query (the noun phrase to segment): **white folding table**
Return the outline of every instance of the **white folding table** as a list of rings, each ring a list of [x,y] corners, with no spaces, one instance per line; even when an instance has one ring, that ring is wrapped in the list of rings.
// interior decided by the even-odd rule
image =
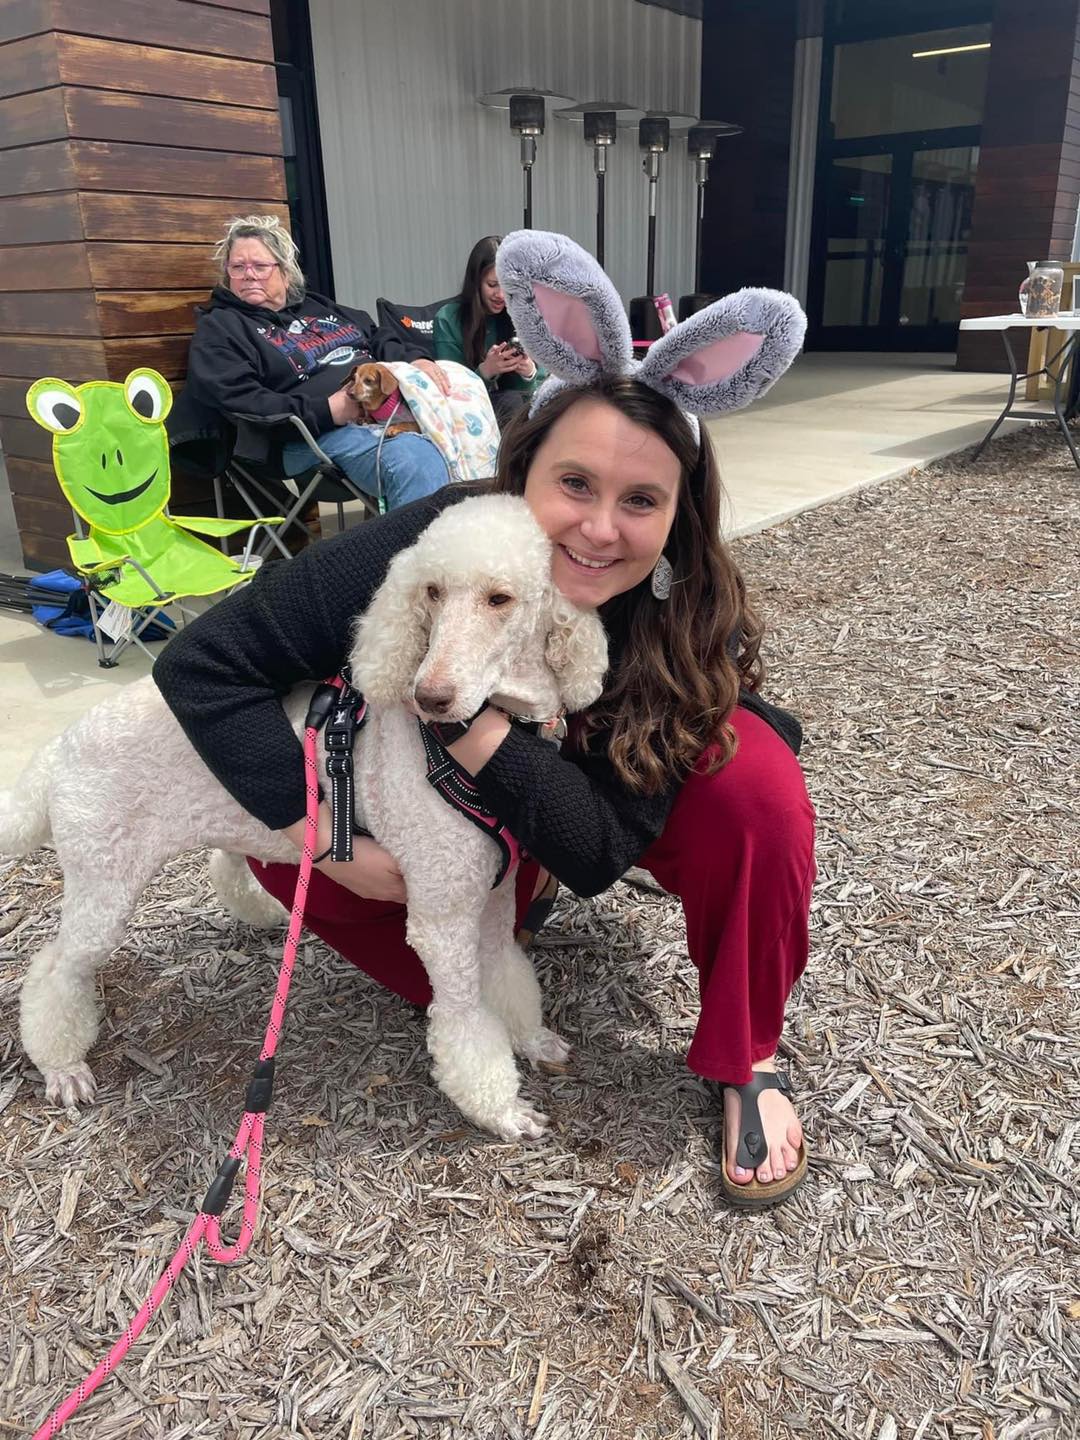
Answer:
[[[976,317],[960,320],[960,330],[1001,332],[1011,371],[1008,399],[1002,411],[974,451],[972,460],[976,459],[1013,409],[1019,382],[1045,374],[1054,383],[1052,412],[1023,411],[1018,419],[1056,419],[1064,435],[1076,465],[1080,470],[1080,457],[1066,421],[1077,411],[1079,373],[1076,354],[1080,345],[1080,314],[1061,314],[1051,317],[1030,318],[1022,314],[996,316]],[[1013,329],[1055,329],[1066,333],[1065,341],[1052,356],[1048,356],[1039,370],[1031,372],[1023,371],[1010,341],[1009,332]]]

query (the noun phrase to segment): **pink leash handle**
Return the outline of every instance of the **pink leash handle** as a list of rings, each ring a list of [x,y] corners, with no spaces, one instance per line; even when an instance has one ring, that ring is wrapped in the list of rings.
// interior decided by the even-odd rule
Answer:
[[[260,1057],[245,1097],[245,1109],[234,1141],[209,1189],[201,1207],[175,1253],[159,1277],[152,1292],[103,1360],[63,1401],[34,1433],[33,1440],[49,1440],[114,1371],[154,1316],[190,1259],[204,1242],[211,1259],[228,1264],[245,1254],[254,1236],[257,1217],[265,1114],[271,1099],[275,1051],[283,1027],[286,1004],[297,953],[317,837],[319,797],[316,768],[316,733],[333,701],[333,687],[341,688],[338,680],[316,690],[307,719],[304,737],[306,804],[306,830],[296,889],[277,987]],[[244,1205],[239,1238],[230,1246],[221,1242],[220,1221],[240,1165],[246,1156]]]

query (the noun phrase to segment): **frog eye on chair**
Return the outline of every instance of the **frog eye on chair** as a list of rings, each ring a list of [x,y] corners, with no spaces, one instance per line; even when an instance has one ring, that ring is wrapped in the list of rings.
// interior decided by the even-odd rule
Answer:
[[[128,407],[138,419],[151,424],[160,423],[170,411],[172,403],[172,393],[168,384],[160,374],[150,369],[139,369],[130,373],[124,382],[124,396]]]
[[[35,382],[27,393],[26,401],[30,415],[39,425],[58,435],[70,433],[80,426],[84,418],[84,408],[81,400],[75,389],[65,381],[50,377]]]

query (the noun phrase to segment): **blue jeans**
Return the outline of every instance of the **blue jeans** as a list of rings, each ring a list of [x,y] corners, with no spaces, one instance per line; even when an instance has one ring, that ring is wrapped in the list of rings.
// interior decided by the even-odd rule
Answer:
[[[318,444],[340,467],[358,488],[374,498],[383,495],[387,509],[392,509],[433,493],[448,483],[450,478],[441,452],[427,437],[413,433],[401,434],[383,442],[380,453],[378,428],[349,424],[329,430],[317,437]],[[315,457],[304,441],[289,441],[283,449],[283,465],[287,475],[294,476],[311,467]]]

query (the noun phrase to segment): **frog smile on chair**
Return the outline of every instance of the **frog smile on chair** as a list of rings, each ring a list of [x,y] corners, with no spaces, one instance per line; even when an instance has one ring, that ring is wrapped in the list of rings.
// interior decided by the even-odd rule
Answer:
[[[27,406],[33,420],[53,434],[52,452],[55,472],[64,495],[88,528],[88,536],[70,535],[67,543],[75,567],[107,601],[135,609],[158,605],[178,597],[211,595],[245,582],[255,572],[196,536],[222,537],[252,528],[252,521],[199,517],[172,517],[166,513],[170,492],[169,447],[164,421],[173,401],[167,380],[150,368],[133,370],[123,382],[92,381],[76,386],[52,377],[36,381],[27,392]]]

